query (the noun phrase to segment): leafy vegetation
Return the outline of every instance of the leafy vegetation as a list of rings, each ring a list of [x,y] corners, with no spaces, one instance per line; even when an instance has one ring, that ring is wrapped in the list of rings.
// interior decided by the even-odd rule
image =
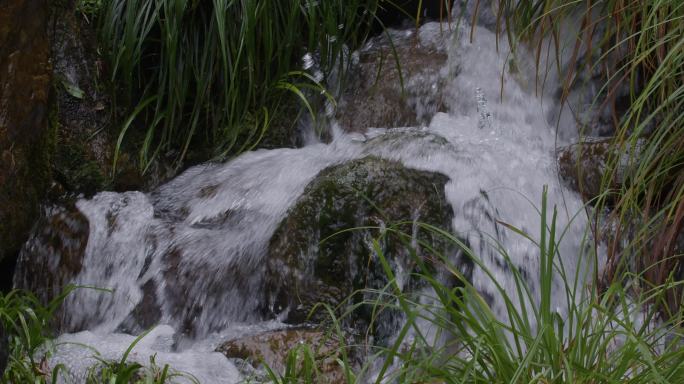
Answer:
[[[32,293],[15,290],[8,293],[0,293],[0,325],[8,339],[8,349],[9,355],[6,368],[0,380],[4,383],[20,383],[31,382],[42,383],[49,382],[48,377],[56,377],[64,367],[56,366],[50,373],[45,360],[36,360],[39,349],[44,347],[51,337],[49,324],[62,301],[74,288],[69,288],[46,306],[41,304],[39,299],[35,297]]]
[[[146,168],[156,156],[170,154],[179,162],[185,158],[192,146],[210,157],[223,157],[252,148],[266,133],[279,106],[292,98],[300,100],[313,115],[308,96],[325,93],[322,83],[332,71],[343,75],[348,64],[345,55],[364,41],[372,27],[377,9],[390,1],[374,0],[335,0],[331,1],[293,0],[280,1],[234,0],[192,1],[184,0],[103,0],[99,12],[100,38],[103,54],[109,64],[110,81],[118,88],[118,105],[128,111],[129,118],[122,124],[118,143],[120,147],[124,136],[137,132],[135,138],[140,144],[140,163]],[[310,71],[303,71],[302,57],[308,53],[318,66]]]

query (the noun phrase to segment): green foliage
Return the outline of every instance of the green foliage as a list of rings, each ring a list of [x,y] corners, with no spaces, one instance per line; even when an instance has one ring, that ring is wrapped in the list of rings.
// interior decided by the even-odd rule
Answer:
[[[100,39],[103,53],[110,66],[111,82],[118,87],[118,105],[128,110],[132,118],[125,122],[120,133],[119,147],[124,136],[135,130],[139,136],[141,165],[146,168],[158,154],[173,154],[180,163],[192,146],[210,151],[210,157],[222,157],[252,148],[265,134],[272,118],[272,113],[285,97],[300,98],[311,112],[315,112],[308,104],[308,90],[322,91],[322,77],[299,71],[301,58],[308,52],[318,57],[324,75],[336,70],[343,74],[348,63],[344,56],[348,49],[356,47],[366,39],[381,0],[337,0],[325,1],[303,0],[266,1],[256,0],[223,0],[201,1],[175,0],[104,0],[100,15]]]
[[[9,357],[7,366],[0,379],[0,383],[30,383],[41,384],[56,383],[58,379],[68,377],[68,370],[66,366],[59,364],[50,369],[47,361],[54,352],[56,346],[50,331],[57,310],[64,300],[77,287],[71,286],[47,305],[43,305],[31,292],[16,290],[5,294],[0,292],[0,324],[9,340]],[[142,338],[147,335],[149,331],[137,337],[129,346],[119,361],[113,362],[102,359],[95,348],[90,347],[99,363],[89,369],[86,384],[162,384],[174,382],[175,378],[182,378],[189,383],[198,383],[197,379],[187,373],[175,371],[167,365],[160,367],[156,364],[155,356],[151,356],[149,364],[144,366],[138,363],[131,363],[127,361],[129,355]]]
[[[90,22],[92,18],[96,17],[102,8],[103,4],[103,0],[77,0],[76,5],[76,9],[79,13],[85,17],[86,21]]]
[[[0,293],[0,324],[9,340],[9,355],[7,367],[0,380],[3,383],[48,383],[51,377],[55,378],[64,367],[58,365],[49,373],[45,360],[35,361],[39,348],[48,348],[52,336],[49,332],[50,322],[53,318],[56,311],[64,299],[74,288],[70,287],[46,306],[42,304],[34,295],[28,292],[15,290],[8,293]],[[47,351],[41,355],[46,356]]]
[[[497,278],[463,242],[449,232],[429,225],[419,224],[420,230],[433,232],[458,245],[471,260],[485,271],[506,309],[505,320],[495,315],[487,301],[463,276],[447,257],[434,252],[434,259],[464,284],[456,287],[445,284],[435,274],[423,273],[416,275],[433,289],[437,301],[421,300],[419,294],[402,292],[377,240],[375,250],[391,280],[385,289],[372,292],[380,298],[364,304],[376,306],[376,313],[390,308],[402,311],[406,321],[389,347],[369,346],[371,358],[359,368],[345,359],[342,363],[349,369],[354,369],[356,375],[347,375],[347,382],[355,383],[371,377],[372,382],[428,383],[681,383],[684,379],[684,351],[681,347],[681,311],[666,320],[659,317],[657,308],[649,303],[663,299],[670,285],[638,291],[615,280],[603,293],[580,277],[568,275],[568,268],[581,270],[595,262],[596,255],[591,253],[579,258],[575,266],[565,266],[558,245],[563,240],[564,229],[556,226],[557,211],[547,206],[545,188],[540,213],[541,233],[534,235],[508,225],[508,229],[537,246],[540,265],[539,282],[539,292],[534,291],[528,281],[510,261],[510,257],[501,245],[492,244],[509,264],[516,288],[515,292],[506,291]],[[566,299],[561,303],[551,301],[554,282],[559,276]],[[311,382],[304,372],[298,381],[287,375],[273,378],[273,382]],[[641,279],[638,275],[627,276],[626,281]],[[415,256],[414,261],[420,265],[425,259]],[[567,312],[558,312],[557,307],[567,308]],[[425,333],[430,327],[437,335]],[[420,244],[426,250],[430,244]]]

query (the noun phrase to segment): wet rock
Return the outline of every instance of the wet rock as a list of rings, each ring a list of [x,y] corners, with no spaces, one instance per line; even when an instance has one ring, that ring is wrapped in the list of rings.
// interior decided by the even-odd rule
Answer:
[[[565,106],[562,113],[571,115],[577,125],[577,130],[582,136],[603,137],[609,137],[616,134],[615,128],[619,125],[619,120],[628,113],[631,104],[630,95],[636,91],[630,87],[630,82],[622,81],[608,81],[608,75],[604,71],[605,65],[595,65],[598,60],[599,53],[595,53],[594,57],[583,56],[574,63],[568,63],[563,72],[575,74],[570,87],[566,90],[558,89],[555,96],[559,101],[565,99]],[[597,36],[603,36],[599,32]]]
[[[262,139],[261,139],[255,148],[264,148],[268,149],[283,148],[296,148],[304,145],[302,131],[301,118],[307,113],[300,105],[298,100],[286,99],[272,115],[272,120]]]
[[[50,184],[50,158],[51,138],[47,122],[47,110],[50,76],[48,52],[46,0],[7,0],[0,2],[0,259],[16,257],[21,246],[28,236],[29,231],[39,212],[39,203]]]
[[[610,157],[609,146],[609,142],[605,141],[599,141],[591,143],[580,143],[559,149],[558,156],[560,175],[572,189],[578,192],[586,199],[591,199],[599,195],[601,188],[602,178]]]
[[[378,242],[382,252],[398,276],[399,284],[407,291],[418,289],[418,283],[407,274],[421,270],[409,252],[408,239],[390,232],[384,233],[382,227],[413,219],[443,228],[449,228],[453,212],[445,199],[444,186],[448,179],[445,175],[405,168],[400,163],[371,157],[324,169],[307,187],[304,193],[279,226],[270,242],[265,278],[264,301],[271,316],[278,316],[288,323],[321,322],[328,318],[322,309],[308,316],[318,302],[336,307],[356,290],[366,288],[383,288],[387,282],[387,277],[380,264],[378,256],[372,249],[372,241],[385,234]],[[433,235],[414,227],[409,223],[395,228],[431,245],[443,255],[452,255],[455,251],[442,240]],[[369,324],[372,308],[363,305],[349,320],[349,325],[363,332]],[[398,317],[386,311],[388,317],[377,321],[373,334],[388,336],[395,328]],[[425,262],[428,254],[418,247],[416,256]],[[363,297],[356,295],[353,302],[358,303]],[[427,268],[433,268],[428,261]]]
[[[344,373],[336,360],[339,356],[340,348],[340,343],[323,332],[312,329],[286,329],[284,330],[270,331],[229,341],[218,347],[216,351],[221,353],[230,359],[240,359],[246,361],[255,368],[265,364],[276,373],[283,374],[286,368],[289,353],[300,346],[307,346],[312,348],[320,375],[315,379],[320,383],[345,383]]]
[[[99,56],[95,24],[78,10],[77,0],[58,0],[50,4],[50,25],[49,34],[50,52],[53,69],[53,84],[54,96],[51,103],[50,122],[56,134],[56,144],[53,165],[54,177],[68,191],[91,195],[104,189],[117,191],[150,190],[176,174],[169,162],[159,156],[144,175],[138,164],[137,146],[132,143],[144,140],[131,134],[124,138],[115,169],[113,162],[119,131],[114,121],[117,111],[113,110],[111,85],[108,79],[108,67],[103,58]]]
[[[590,200],[596,198],[603,191],[602,184],[607,176],[611,180],[606,180],[608,188],[618,188],[629,176],[629,163],[635,164],[642,145],[640,141],[633,149],[629,149],[633,154],[626,153],[617,157],[615,147],[612,139],[585,139],[586,141],[575,144],[559,149],[557,153],[559,165],[559,174],[569,187],[580,193],[585,200]],[[609,176],[605,173],[612,167],[617,167],[615,172]]]
[[[50,8],[50,49],[54,83],[54,96],[51,121],[56,131],[56,149],[54,165],[55,177],[69,190],[91,194],[104,188],[109,180],[113,148],[110,128],[112,115],[111,104],[104,83],[104,64],[97,54],[97,44],[94,26],[89,24],[76,9],[76,0],[62,0],[52,2]]]
[[[442,91],[447,79],[455,73],[446,66],[447,58],[446,40],[450,35],[447,24],[431,23],[421,26],[420,30],[390,31],[391,42],[385,34],[372,39],[358,54],[358,60],[350,71],[350,77],[341,96],[336,113],[336,120],[343,131],[350,132],[364,132],[368,127],[385,128],[414,126],[427,124],[435,113],[446,111]]]
[[[69,206],[55,206],[45,207],[29,239],[24,246],[21,252],[18,268],[14,279],[16,287],[34,292],[41,301],[46,304],[60,294],[72,280],[76,276],[81,272],[89,235],[89,223],[87,219],[74,205]]]
[[[608,23],[595,23],[590,42],[586,42],[587,34],[581,29],[584,22],[580,15],[575,15],[558,25],[563,36],[583,36],[583,43],[572,49],[578,49],[572,56],[566,55],[560,64],[560,73],[556,82],[555,99],[563,106],[549,121],[559,119],[564,124],[576,124],[577,130],[574,134],[583,137],[601,137],[606,138],[617,135],[615,129],[629,112],[631,103],[631,95],[639,95],[642,81],[637,73],[636,81],[625,81],[624,77],[614,75],[623,65],[625,58],[632,56],[626,44],[620,44],[616,47],[611,48],[609,53],[599,48],[605,44],[605,38],[609,34],[606,30]],[[653,128],[652,124],[644,130],[646,132]],[[561,132],[561,136],[569,133]]]

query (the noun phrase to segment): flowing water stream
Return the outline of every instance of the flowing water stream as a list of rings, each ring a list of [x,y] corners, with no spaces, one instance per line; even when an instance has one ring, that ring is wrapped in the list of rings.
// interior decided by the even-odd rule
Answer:
[[[558,105],[549,92],[543,98],[535,94],[533,64],[516,57],[515,64],[503,39],[497,51],[496,36],[485,28],[477,28],[471,43],[467,24],[440,32],[439,24],[431,23],[420,28],[418,39],[443,41],[449,54],[443,74],[447,81],[443,91],[447,113],[435,113],[428,126],[396,129],[374,128],[362,133],[346,134],[337,130],[330,144],[314,143],[301,148],[252,151],[224,164],[206,164],[193,167],[153,192],[102,193],[77,202],[78,209],[88,218],[90,233],[81,271],[73,280],[74,284],[110,288],[111,293],[85,289],[73,293],[65,302],[64,323],[83,332],[63,335],[57,341],[62,344],[50,364],[66,363],[77,379],[93,362],[92,351],[79,344],[95,347],[105,359],[118,359],[135,337],[127,334],[142,331],[130,325],[142,306],[154,307],[157,326],[134,350],[131,359],[145,363],[155,353],[157,365],[169,363],[176,369],[194,374],[202,383],[237,383],[242,378],[235,366],[220,354],[212,352],[221,341],[281,326],[277,319],[265,321],[260,311],[258,289],[262,286],[263,266],[269,239],[310,181],[326,167],[370,155],[399,161],[407,167],[440,173],[450,177],[444,192],[455,213],[451,230],[469,243],[508,292],[516,291],[510,269],[490,244],[493,238],[507,249],[513,263],[529,280],[534,292],[539,271],[538,248],[498,223],[505,222],[534,235],[540,232],[540,217],[533,204],[540,204],[543,185],[549,185],[549,205],[559,206],[558,227],[568,228],[559,251],[570,274],[587,272],[574,270],[586,230],[582,214],[571,222],[570,218],[583,209],[578,195],[564,188],[557,177],[555,148],[573,138],[574,125],[561,123],[557,133]],[[493,299],[493,310],[504,318],[505,310],[489,278],[476,268],[471,279],[476,288]],[[561,313],[564,297],[559,286],[555,300]],[[145,301],[146,292],[157,299],[153,302]],[[412,86],[430,87],[429,81],[420,83]],[[430,96],[430,88],[417,93]]]

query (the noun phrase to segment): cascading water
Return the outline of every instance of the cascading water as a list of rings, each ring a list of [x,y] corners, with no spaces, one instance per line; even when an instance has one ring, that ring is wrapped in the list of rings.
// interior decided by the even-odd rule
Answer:
[[[556,135],[554,117],[559,109],[553,99],[535,97],[532,66],[516,58],[514,71],[505,41],[500,40],[498,50],[494,33],[478,27],[472,42],[465,26],[452,32],[454,38],[444,39],[436,22],[421,27],[418,39],[440,41],[448,45],[447,78],[443,101],[449,113],[436,113],[428,126],[396,129],[373,128],[362,134],[337,133],[330,144],[317,143],[298,149],[257,150],[227,163],[195,166],[150,194],[137,192],[117,193],[105,192],[77,202],[77,208],[88,218],[90,232],[82,267],[71,283],[112,289],[111,293],[87,289],[76,290],[64,303],[64,324],[71,329],[88,331],[62,335],[57,341],[73,343],[61,345],[50,363],[69,365],[77,380],[93,362],[92,351],[73,344],[81,343],[93,346],[106,359],[117,359],[134,339],[123,332],[136,333],[153,324],[164,324],[145,337],[130,358],[146,364],[154,353],[158,364],[171,364],[174,368],[190,372],[204,383],[231,383],[240,381],[240,374],[228,360],[213,351],[220,340],[276,327],[278,321],[264,322],[258,303],[268,242],[277,227],[307,186],[323,168],[370,155],[398,161],[410,168],[441,173],[450,177],[444,192],[455,213],[451,229],[472,247],[507,291],[516,292],[510,269],[500,254],[490,245],[492,238],[507,250],[514,267],[530,280],[532,291],[538,290],[535,280],[539,273],[538,248],[498,223],[505,222],[534,235],[541,232],[539,215],[530,202],[541,202],[542,185],[549,185],[548,203],[562,208],[557,225],[567,229],[560,251],[570,275],[584,271],[573,271],[586,228],[581,216],[571,222],[570,217],[583,208],[579,197],[563,188],[555,172],[555,147],[567,135]],[[506,312],[488,276],[476,269],[472,276],[472,284],[492,301],[492,309],[504,318]],[[29,243],[22,257],[32,257]],[[566,300],[558,294],[555,302]]]

